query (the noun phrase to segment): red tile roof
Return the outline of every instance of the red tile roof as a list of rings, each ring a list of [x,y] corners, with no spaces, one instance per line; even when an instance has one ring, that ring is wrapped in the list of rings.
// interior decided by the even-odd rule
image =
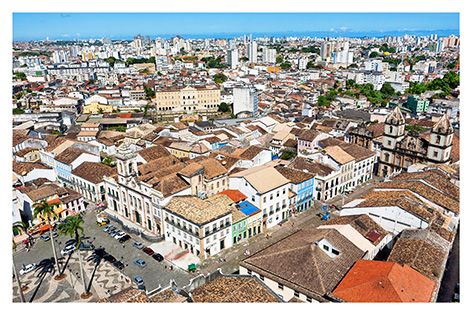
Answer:
[[[435,282],[424,276],[407,265],[402,266],[396,263],[380,261],[362,260],[358,260],[333,292],[333,294],[342,299],[349,302],[430,302],[435,286]]]
[[[227,189],[219,193],[220,194],[224,194],[228,196],[229,198],[235,202],[239,202],[244,200],[248,197],[246,196],[238,190]]]

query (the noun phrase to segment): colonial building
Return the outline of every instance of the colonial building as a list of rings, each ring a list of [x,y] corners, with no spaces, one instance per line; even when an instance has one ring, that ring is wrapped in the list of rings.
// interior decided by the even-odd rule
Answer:
[[[398,106],[386,119],[383,140],[383,146],[381,152],[379,164],[379,175],[384,176],[389,176],[395,171],[403,170],[406,171],[410,165],[417,163],[434,164],[448,164],[451,160],[451,153],[454,131],[447,116],[443,115],[430,131],[423,132],[413,131],[405,132],[405,119]]]
[[[156,109],[159,111],[204,111],[209,110],[216,112],[218,107],[221,103],[220,98],[220,89],[201,87],[192,87],[188,86],[184,88],[177,87],[165,88],[157,88],[155,97]]]

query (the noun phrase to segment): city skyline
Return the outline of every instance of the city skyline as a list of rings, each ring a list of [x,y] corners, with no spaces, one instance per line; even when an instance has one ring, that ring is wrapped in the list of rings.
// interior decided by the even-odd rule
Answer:
[[[421,36],[432,34],[443,36],[455,35],[459,37],[459,13],[306,13],[126,13],[122,12],[110,13],[13,13],[13,41],[42,40],[70,40],[108,37],[112,39],[131,39],[138,34],[145,36],[166,38],[177,35],[185,36],[189,38],[228,37],[235,37],[252,34],[256,37],[264,35],[273,36],[347,37],[379,37],[384,35],[401,36],[405,34]]]

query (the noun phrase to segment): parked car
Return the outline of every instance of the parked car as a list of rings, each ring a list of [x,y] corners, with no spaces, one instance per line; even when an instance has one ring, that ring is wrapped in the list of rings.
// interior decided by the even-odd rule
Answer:
[[[98,256],[103,258],[107,253],[106,252],[104,248],[98,248],[94,250],[95,254]]]
[[[160,262],[164,260],[164,258],[161,254],[157,253],[156,253],[152,255],[152,259],[153,257],[156,261]]]
[[[75,251],[75,245],[73,244],[69,245],[68,245],[62,250],[61,251],[61,255],[65,256],[66,255],[70,254]]]
[[[106,226],[103,230],[104,232],[108,232],[110,229],[114,228],[114,225],[112,224],[110,224]]]
[[[55,238],[58,236],[58,233],[54,231],[52,233],[52,237]]]
[[[29,264],[24,267],[19,271],[20,275],[23,275],[37,268],[37,265],[33,263],[34,264]]]
[[[134,259],[134,263],[139,266],[143,268],[147,265],[144,261],[140,259],[136,259],[135,261]]]
[[[112,237],[114,237],[118,234],[122,232],[121,230],[117,229],[115,230],[114,230],[110,233],[108,234]]]
[[[79,246],[79,249],[82,250],[94,250],[95,246],[92,244],[85,244],[81,243]]]
[[[128,234],[126,234],[120,238],[119,241],[121,243],[123,243],[127,241],[131,238]]]
[[[145,247],[141,250],[144,252],[149,255],[153,255],[154,253],[154,252],[151,248],[147,247]]]
[[[121,231],[115,235],[114,238],[117,239],[118,239],[124,236],[125,234],[126,236],[126,233],[122,231]]]
[[[116,260],[116,258],[110,254],[105,254],[107,255],[104,255],[103,259],[111,263],[114,263]]]
[[[139,241],[135,241],[133,244],[133,246],[139,249],[143,249],[144,245],[140,242]]]
[[[124,265],[121,261],[117,260],[113,262],[113,265],[119,269],[120,270],[124,269]]]
[[[49,241],[50,239],[50,237],[48,235],[44,234],[43,234],[38,237],[44,241]]]
[[[138,286],[144,285],[144,283],[143,279],[139,276],[136,276],[133,278],[136,283],[137,285],[138,283]]]

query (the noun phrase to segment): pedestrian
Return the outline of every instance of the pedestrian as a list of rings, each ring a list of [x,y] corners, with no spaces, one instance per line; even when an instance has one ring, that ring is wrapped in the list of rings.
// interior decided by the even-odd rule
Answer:
[[[223,261],[226,262],[226,260],[223,256]]]
[[[164,265],[164,270],[167,269],[167,265]]]
[[[125,248],[125,245],[123,243],[123,248]]]

